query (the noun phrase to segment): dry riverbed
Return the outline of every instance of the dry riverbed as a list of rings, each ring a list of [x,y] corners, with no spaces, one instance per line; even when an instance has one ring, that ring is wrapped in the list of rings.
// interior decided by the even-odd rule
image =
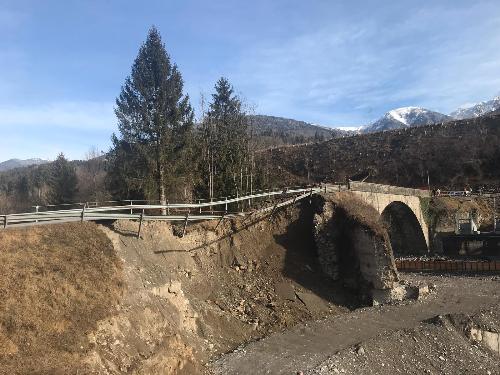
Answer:
[[[488,276],[471,277],[415,275],[405,274],[405,278],[415,282],[429,282],[435,285],[435,291],[420,301],[358,309],[352,312],[318,321],[297,326],[288,331],[272,335],[260,341],[254,342],[220,358],[212,364],[211,370],[216,374],[294,374],[301,370],[306,374],[395,374],[399,373],[414,374],[500,374],[500,357],[485,340],[478,341],[476,336],[471,338],[471,329],[479,329],[483,332],[500,333],[500,278]]]

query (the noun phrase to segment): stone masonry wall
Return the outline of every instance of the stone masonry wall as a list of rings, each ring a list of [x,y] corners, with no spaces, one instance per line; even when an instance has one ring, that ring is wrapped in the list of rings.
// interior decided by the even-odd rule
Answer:
[[[390,290],[398,283],[398,276],[393,257],[389,239],[386,232],[378,223],[378,212],[351,194],[337,195],[326,194],[316,199],[316,213],[314,217],[314,232],[319,260],[324,272],[329,275],[335,280],[342,280],[351,283],[363,294],[373,297],[373,290]]]

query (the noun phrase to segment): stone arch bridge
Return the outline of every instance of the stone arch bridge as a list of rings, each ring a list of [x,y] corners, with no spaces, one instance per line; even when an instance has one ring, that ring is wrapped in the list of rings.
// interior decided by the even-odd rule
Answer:
[[[400,187],[380,184],[350,181],[349,186],[349,191],[366,203],[375,208],[381,216],[382,220],[387,224],[389,236],[394,253],[399,255],[410,254],[415,255],[429,253],[429,229],[424,217],[421,205],[421,198],[430,197],[429,191],[425,190]],[[330,192],[334,192],[339,190],[338,186],[327,185],[326,190]]]

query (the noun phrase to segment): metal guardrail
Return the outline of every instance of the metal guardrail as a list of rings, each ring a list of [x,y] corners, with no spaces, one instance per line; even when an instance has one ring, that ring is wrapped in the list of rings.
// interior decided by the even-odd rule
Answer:
[[[121,219],[145,221],[149,220],[184,221],[186,226],[188,221],[213,220],[245,215],[244,211],[238,212],[229,212],[229,205],[236,203],[248,201],[248,208],[253,200],[264,198],[295,196],[293,198],[261,209],[251,211],[251,213],[271,211],[283,206],[291,204],[315,193],[338,192],[348,190],[357,190],[364,191],[361,187],[370,185],[370,187],[377,185],[381,190],[385,185],[352,182],[346,183],[324,184],[320,186],[301,188],[286,188],[274,191],[265,191],[245,196],[227,198],[215,201],[206,201],[198,200],[198,203],[139,204],[134,204],[141,201],[126,200],[131,204],[98,206],[97,202],[87,203],[77,203],[72,205],[80,205],[84,207],[73,209],[66,209],[43,211],[39,210],[40,206],[35,206],[37,212],[8,214],[0,215],[0,229],[52,223],[59,223],[79,221],[92,221],[115,220]],[[102,202],[108,204],[123,203],[119,201]],[[387,189],[380,191],[386,193]]]
[[[279,197],[294,197],[283,202],[278,202],[262,209],[250,211],[251,213],[272,211],[305,198],[322,189],[317,187],[307,187],[309,188],[287,189],[261,193],[217,201],[192,204],[188,203],[160,204],[133,204],[118,206],[92,207],[84,207],[80,209],[69,209],[0,215],[0,229],[55,223],[60,223],[80,221],[96,221],[125,219],[126,220],[137,220],[141,222],[149,220],[178,221],[184,221],[185,225],[190,221],[211,220],[222,219],[245,215],[243,212],[228,212],[228,206],[233,203],[249,201],[260,198]]]

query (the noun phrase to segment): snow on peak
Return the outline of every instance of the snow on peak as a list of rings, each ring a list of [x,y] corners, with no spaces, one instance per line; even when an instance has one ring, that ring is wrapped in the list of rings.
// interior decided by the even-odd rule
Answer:
[[[440,113],[436,112],[420,107],[402,107],[387,112],[384,116],[361,130],[363,132],[371,132],[405,128],[439,123],[449,121],[449,117]]]
[[[449,115],[453,117],[453,118],[458,119],[476,118],[487,114],[496,110],[500,108],[500,96],[495,96],[492,100],[484,101],[466,106],[466,105],[460,107]]]
[[[403,107],[395,109],[394,109],[388,112],[388,115],[394,119],[402,123],[407,126],[410,125],[408,117],[411,115],[415,115],[420,113],[424,113],[426,110],[422,108],[418,107]]]

